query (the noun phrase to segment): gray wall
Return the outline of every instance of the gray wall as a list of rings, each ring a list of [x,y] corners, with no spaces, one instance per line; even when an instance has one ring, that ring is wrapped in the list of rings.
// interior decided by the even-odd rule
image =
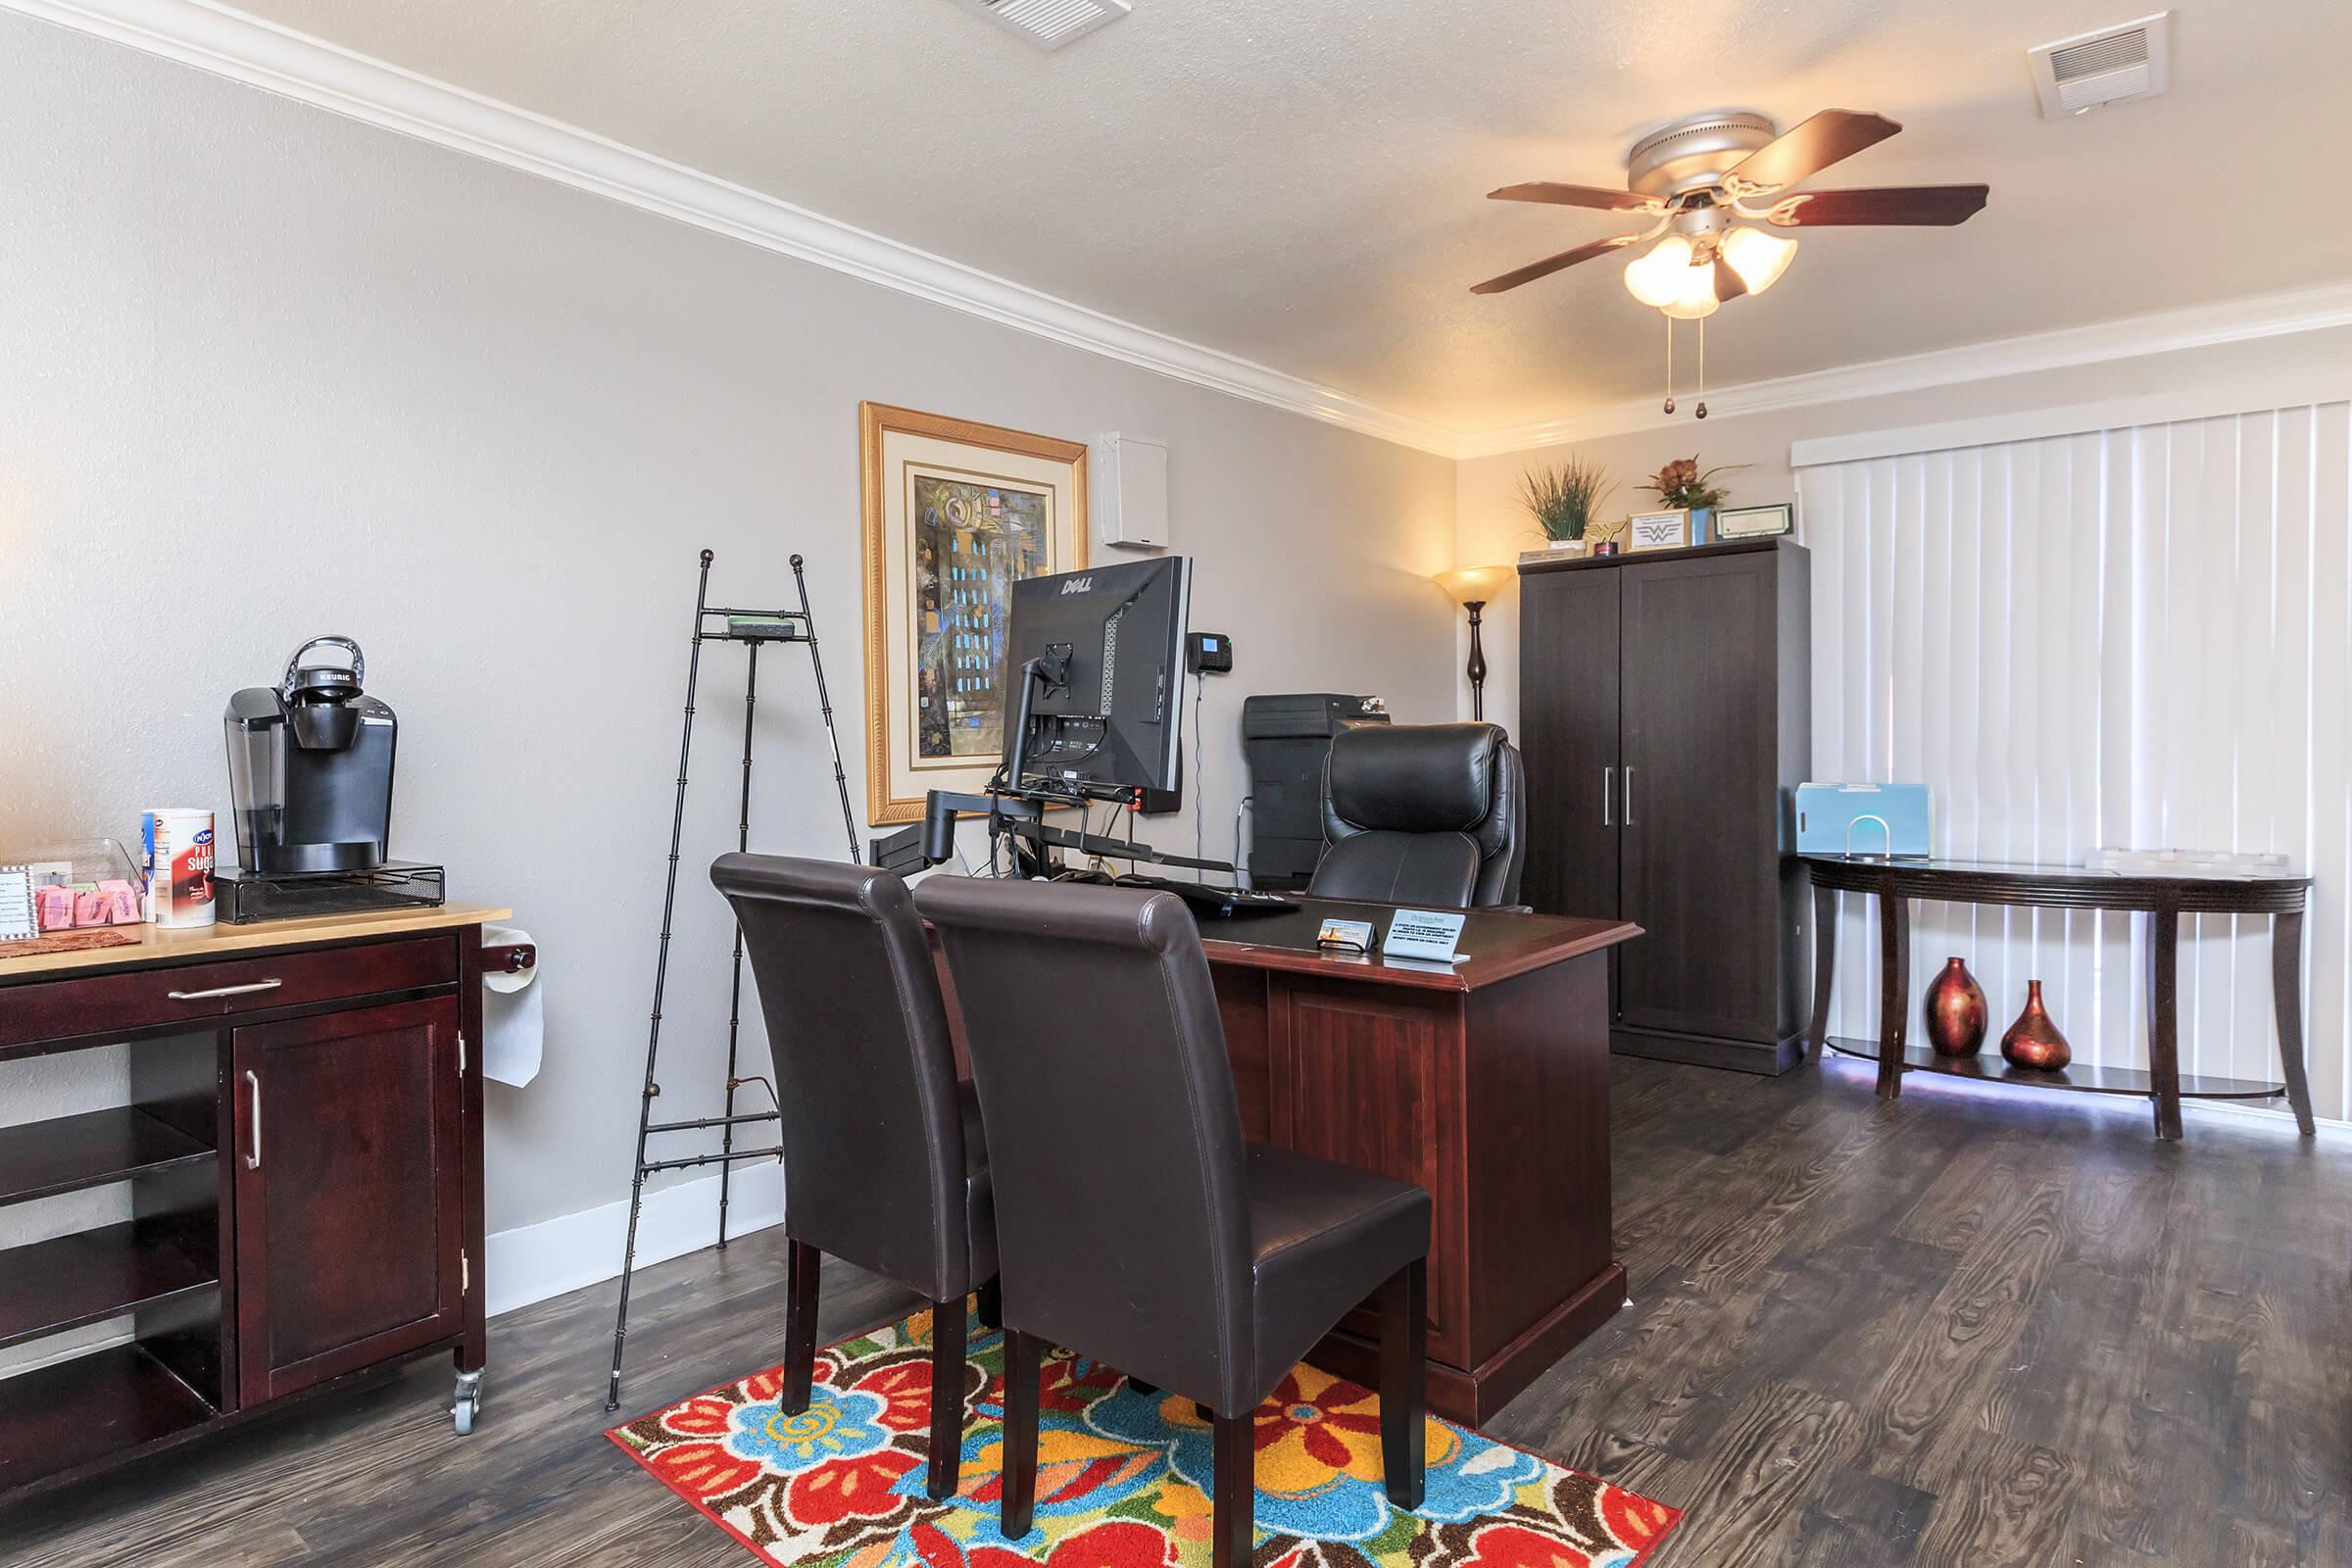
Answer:
[[[306,634],[349,632],[404,724],[393,851],[449,863],[455,896],[510,904],[544,945],[549,1036],[545,1073],[526,1091],[490,1087],[489,1225],[501,1231],[625,1197],[697,549],[716,549],[715,589],[732,604],[783,603],[791,552],[806,553],[858,807],[863,805],[857,402],[865,397],[1080,439],[1114,428],[1170,442],[1175,528],[1197,564],[1194,624],[1234,634],[1239,670],[1207,693],[1207,846],[1228,852],[1242,773],[1237,710],[1248,690],[1377,690],[1402,717],[1450,716],[1453,608],[1424,575],[1452,564],[1454,465],[1075,351],[34,22],[0,19],[0,848],[50,834],[132,834],[146,805],[227,806],[219,713],[232,688],[268,682]],[[710,661],[666,1028],[665,1110],[684,1115],[715,1100],[729,927],[699,869],[731,841],[739,661]],[[763,670],[757,846],[834,858],[842,848],[806,665],[784,658]],[[103,1097],[118,1069],[101,1060],[0,1077],[0,1120],[24,1120]],[[1157,830],[1191,846],[1191,820]]]
[[[2265,379],[2352,367],[2352,328],[2334,328],[1923,389],[1881,397],[1741,416],[1734,393],[1717,398],[1714,415],[1703,423],[1687,417],[1670,427],[1466,461],[1458,465],[1456,523],[1462,564],[1514,563],[1520,550],[1542,548],[1543,538],[1517,499],[1523,473],[1574,452],[1599,463],[1618,485],[1603,515],[1614,520],[1656,504],[1639,485],[1671,459],[1697,455],[1703,466],[1746,465],[1723,477],[1733,506],[1767,505],[1794,500],[1794,479],[1789,461],[1791,442],[2212,386],[2258,385]],[[1486,611],[1486,716],[1508,725],[1516,723],[1519,692],[1516,588]],[[1465,682],[1458,698],[1462,714],[1470,710]]]

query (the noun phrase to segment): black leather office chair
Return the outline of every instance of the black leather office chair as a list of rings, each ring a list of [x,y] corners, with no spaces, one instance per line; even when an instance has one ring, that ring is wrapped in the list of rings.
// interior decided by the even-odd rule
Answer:
[[[961,1450],[966,1367],[965,1297],[982,1289],[984,1318],[992,1318],[997,1252],[987,1152],[974,1096],[957,1081],[942,993],[925,932],[904,880],[878,868],[732,853],[712,864],[711,879],[737,911],[765,1017],[782,1121],[789,1247],[784,1408],[805,1411],[811,1390],[821,1251],[924,1293],[934,1303],[928,1494],[942,1499],[956,1491]]]
[[[1335,736],[1326,762],[1323,799],[1326,847],[1306,891],[1319,897],[1445,907],[1491,907],[1517,905],[1525,851],[1525,785],[1520,755],[1500,726],[1487,723],[1449,723],[1418,726],[1353,726]]]
[[[1007,1336],[1002,1530],[1011,1540],[1030,1532],[1035,1484],[1040,1341],[1053,1343],[1208,1407],[1213,1422],[1213,1568],[1246,1568],[1253,1537],[1253,1411],[1303,1354],[1349,1310],[1377,1291],[1382,1302],[1382,1420],[1387,1488],[1399,1507],[1419,1507],[1423,1493],[1425,1273],[1433,1202],[1424,1189],[1310,1156],[1246,1143],[1211,979],[1193,916],[1175,896],[1092,886],[936,876],[916,889],[916,905],[942,934],[991,1142]]]

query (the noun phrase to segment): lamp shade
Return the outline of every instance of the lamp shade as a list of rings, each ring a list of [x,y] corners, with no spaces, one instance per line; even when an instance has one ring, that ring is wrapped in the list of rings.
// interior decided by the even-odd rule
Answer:
[[[1438,574],[1436,580],[1459,603],[1490,602],[1507,585],[1515,569],[1501,564],[1472,567],[1458,568]]]
[[[1722,258],[1741,279],[1749,296],[1762,294],[1785,272],[1797,248],[1797,242],[1751,227],[1740,227],[1726,234],[1721,243]]]
[[[1692,247],[1683,236],[1670,234],[1647,252],[1629,263],[1625,270],[1625,280],[1630,293],[1641,303],[1655,308],[1665,308],[1677,301],[1692,257]]]

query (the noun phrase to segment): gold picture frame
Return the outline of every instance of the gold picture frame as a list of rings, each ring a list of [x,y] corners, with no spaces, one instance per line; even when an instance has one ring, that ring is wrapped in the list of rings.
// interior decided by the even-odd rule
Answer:
[[[1690,515],[1688,509],[1667,509],[1634,514],[1628,519],[1625,535],[1628,554],[1688,547],[1690,542]]]
[[[977,791],[997,767],[1003,745],[1003,619],[1010,583],[1023,577],[1083,568],[1089,562],[1088,444],[871,402],[859,403],[865,652],[867,819],[874,826],[917,821],[928,790]]]

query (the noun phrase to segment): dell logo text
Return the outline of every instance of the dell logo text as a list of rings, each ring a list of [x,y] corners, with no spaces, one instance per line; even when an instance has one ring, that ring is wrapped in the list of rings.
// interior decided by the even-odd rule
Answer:
[[[1060,591],[1063,596],[1091,591],[1091,576],[1076,576],[1065,581]]]

